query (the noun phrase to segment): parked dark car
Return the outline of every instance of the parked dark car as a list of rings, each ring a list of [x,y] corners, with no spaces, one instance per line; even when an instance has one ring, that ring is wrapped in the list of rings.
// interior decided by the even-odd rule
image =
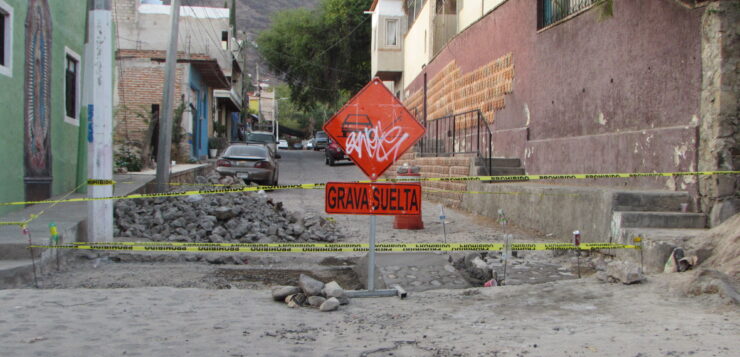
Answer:
[[[217,161],[216,170],[221,176],[234,176],[235,178],[243,180],[246,185],[252,182],[262,185],[269,185],[273,186],[278,184],[279,170],[278,163],[271,149],[262,144],[231,144]]]
[[[329,138],[327,134],[323,131],[317,131],[314,140],[313,150],[318,151],[326,148],[328,144]]]
[[[328,144],[325,150],[325,164],[331,166],[335,165],[336,161],[345,160],[350,160],[350,158],[346,155],[342,149],[337,143],[330,139],[329,138]]]

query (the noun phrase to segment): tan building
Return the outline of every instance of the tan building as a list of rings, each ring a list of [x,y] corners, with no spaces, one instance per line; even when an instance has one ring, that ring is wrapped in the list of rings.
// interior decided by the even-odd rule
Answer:
[[[176,130],[172,132],[174,140],[179,140],[175,160],[182,161],[206,158],[208,151],[208,138],[217,135],[228,138],[236,134],[244,99],[241,65],[242,52],[238,41],[234,40],[233,29],[229,22],[230,8],[219,8],[182,6],[180,13],[175,108]],[[116,23],[118,48],[116,58],[117,64],[115,102],[116,111],[114,140],[116,144],[149,152],[142,155],[153,155],[156,151],[158,127],[150,124],[153,118],[158,118],[163,89],[165,49],[168,44],[171,7],[154,1],[128,0],[114,1],[114,19]]]

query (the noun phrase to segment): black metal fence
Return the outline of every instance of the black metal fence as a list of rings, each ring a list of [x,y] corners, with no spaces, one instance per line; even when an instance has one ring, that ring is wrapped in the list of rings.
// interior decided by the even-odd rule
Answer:
[[[417,151],[423,156],[452,156],[468,154],[485,159],[490,173],[490,168],[492,153],[492,134],[488,124],[479,109],[450,115],[423,122],[426,128],[425,134],[419,142]]]
[[[584,9],[596,3],[601,0],[538,0],[538,8],[540,16],[538,23],[539,28],[545,27],[550,25]]]

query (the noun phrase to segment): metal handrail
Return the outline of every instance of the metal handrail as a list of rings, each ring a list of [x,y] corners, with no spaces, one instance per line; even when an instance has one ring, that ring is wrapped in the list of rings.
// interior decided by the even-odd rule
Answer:
[[[453,114],[422,122],[426,128],[426,132],[418,144],[418,151],[421,156],[453,156],[463,154],[474,154],[478,157],[484,159],[489,173],[491,172],[492,144],[492,133],[488,124],[480,110],[476,109],[469,111]]]

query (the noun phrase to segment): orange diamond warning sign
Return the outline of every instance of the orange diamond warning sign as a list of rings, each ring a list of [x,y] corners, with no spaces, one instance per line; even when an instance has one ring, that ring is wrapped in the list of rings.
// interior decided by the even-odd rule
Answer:
[[[425,129],[421,124],[417,122],[403,105],[385,86],[380,79],[376,78],[370,82],[325,124],[323,129],[345,152],[371,180],[375,180],[418,140],[423,136]]]

